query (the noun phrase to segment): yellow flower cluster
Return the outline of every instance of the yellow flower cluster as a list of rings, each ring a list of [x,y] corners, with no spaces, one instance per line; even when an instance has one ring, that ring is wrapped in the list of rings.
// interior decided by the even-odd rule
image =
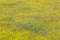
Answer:
[[[0,0],[0,40],[60,40],[60,0]]]

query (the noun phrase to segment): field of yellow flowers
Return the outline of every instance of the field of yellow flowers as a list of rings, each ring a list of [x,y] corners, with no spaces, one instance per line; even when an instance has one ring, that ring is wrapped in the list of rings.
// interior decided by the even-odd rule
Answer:
[[[60,40],[60,0],[0,0],[0,40]]]

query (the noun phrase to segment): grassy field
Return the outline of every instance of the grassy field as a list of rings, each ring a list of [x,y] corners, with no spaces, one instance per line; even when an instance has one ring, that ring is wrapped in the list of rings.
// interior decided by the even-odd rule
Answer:
[[[0,0],[0,40],[60,40],[60,0]]]

